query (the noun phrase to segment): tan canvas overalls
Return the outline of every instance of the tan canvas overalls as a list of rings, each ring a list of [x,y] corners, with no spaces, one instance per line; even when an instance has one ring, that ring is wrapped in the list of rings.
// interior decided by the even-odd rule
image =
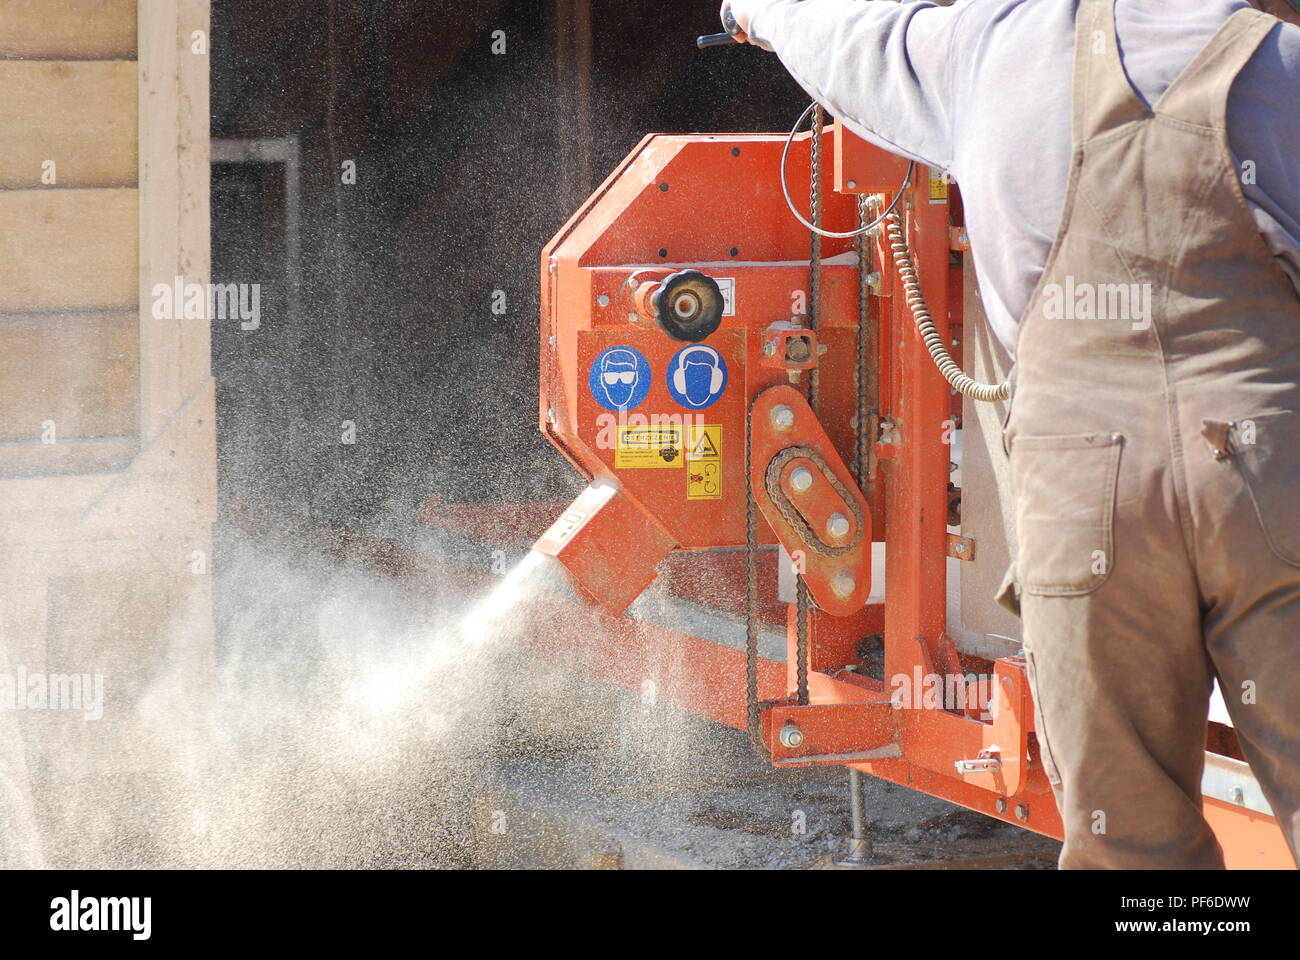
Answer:
[[[1080,0],[1074,74],[1074,153],[1064,214],[1042,281],[1021,324],[1012,407],[1006,431],[1019,546],[1014,585],[1023,621],[1041,750],[1066,826],[1062,867],[1222,867],[1221,850],[1201,814],[1200,790],[1211,684],[1217,674],[1243,749],[1295,853],[1300,825],[1300,297],[1266,246],[1247,206],[1227,138],[1226,110],[1231,83],[1279,20],[1250,9],[1234,14],[1151,110],[1132,90],[1117,52],[1113,0]]]

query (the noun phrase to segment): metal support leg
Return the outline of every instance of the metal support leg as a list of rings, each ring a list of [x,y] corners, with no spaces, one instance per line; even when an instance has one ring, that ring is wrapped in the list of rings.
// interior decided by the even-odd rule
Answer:
[[[835,860],[837,866],[849,868],[866,866],[871,863],[873,856],[873,843],[867,828],[863,790],[863,774],[850,766],[849,774],[851,825],[852,834],[847,843],[847,851]]]

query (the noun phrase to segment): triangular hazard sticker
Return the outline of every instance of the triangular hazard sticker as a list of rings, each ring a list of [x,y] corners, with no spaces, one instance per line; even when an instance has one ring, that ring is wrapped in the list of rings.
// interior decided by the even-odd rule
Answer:
[[[690,455],[694,458],[717,458],[720,454],[709,433],[706,430],[701,436],[699,440],[692,450]]]

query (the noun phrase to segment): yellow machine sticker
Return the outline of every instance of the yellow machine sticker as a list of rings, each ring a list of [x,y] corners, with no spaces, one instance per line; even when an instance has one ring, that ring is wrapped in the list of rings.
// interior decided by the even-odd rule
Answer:
[[[929,181],[929,201],[933,204],[938,204],[947,203],[949,196],[949,183],[948,176],[944,174],[931,174]]]
[[[722,425],[690,425],[687,431],[687,500],[722,500]]]
[[[684,461],[683,427],[674,425],[653,425],[649,426],[618,426],[615,462],[615,469],[669,468],[680,467]]]

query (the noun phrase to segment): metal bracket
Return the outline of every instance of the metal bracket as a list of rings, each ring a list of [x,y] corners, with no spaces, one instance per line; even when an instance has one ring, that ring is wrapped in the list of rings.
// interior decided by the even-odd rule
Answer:
[[[947,555],[963,561],[973,561],[975,557],[976,541],[972,538],[962,536],[954,534],[947,534]]]

